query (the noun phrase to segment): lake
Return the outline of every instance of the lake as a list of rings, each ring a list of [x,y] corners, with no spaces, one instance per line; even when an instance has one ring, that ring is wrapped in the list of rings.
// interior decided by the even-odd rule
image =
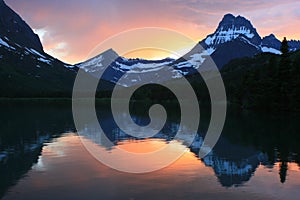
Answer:
[[[205,136],[210,114],[204,110],[201,114],[201,122],[195,142],[188,146],[182,141],[173,139],[178,127],[179,119],[175,108],[171,106],[167,121],[163,129],[155,137],[144,139],[138,139],[128,135],[117,127],[108,108],[108,104],[97,105],[96,109],[100,123],[113,145],[105,145],[89,136],[91,129],[86,129],[87,135],[77,135],[73,120],[71,106],[66,103],[5,103],[1,102],[0,107],[0,198],[7,199],[126,199],[130,200],[145,199],[272,199],[294,199],[300,196],[300,115],[284,113],[272,114],[229,109],[222,134],[217,144],[205,158],[198,158],[199,145]],[[114,156],[118,156],[117,148],[125,149],[130,152],[139,153],[150,152],[171,143],[175,149],[183,149],[184,153],[180,158],[170,165],[160,170],[149,173],[136,174],[121,172],[104,165],[92,156],[83,145],[82,140],[87,144],[94,145],[102,152],[107,152]],[[133,105],[132,117],[136,123],[141,125],[149,123],[149,119],[144,113],[147,106],[138,103]],[[135,162],[132,158],[120,157],[120,165],[131,164]],[[146,163],[151,165],[156,163],[150,160]]]

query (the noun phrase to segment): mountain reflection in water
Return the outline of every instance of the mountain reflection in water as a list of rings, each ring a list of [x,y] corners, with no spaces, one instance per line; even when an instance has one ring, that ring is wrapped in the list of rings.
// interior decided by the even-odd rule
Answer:
[[[201,159],[197,158],[198,152],[205,135],[205,125],[203,125],[194,141],[189,147],[185,146],[185,137],[176,141],[176,148],[185,148],[186,153],[183,157],[170,166],[162,170],[166,172],[177,170],[178,174],[188,176],[192,173],[192,177],[205,175],[212,178],[212,171],[221,186],[228,188],[236,187],[258,181],[260,177],[266,177],[266,181],[276,179],[278,184],[290,184],[289,189],[300,185],[292,175],[299,177],[299,137],[299,117],[294,115],[290,116],[280,116],[272,117],[266,114],[257,114],[250,112],[231,111],[228,115],[222,136],[213,150],[205,157]],[[8,194],[23,181],[35,171],[50,169],[51,163],[43,162],[48,156],[65,158],[64,165],[70,166],[75,162],[65,157],[63,152],[64,148],[49,151],[49,148],[58,144],[62,145],[60,141],[63,140],[66,146],[72,140],[80,141],[78,136],[64,133],[75,131],[70,105],[60,104],[49,104],[44,103],[36,105],[10,104],[1,105],[0,146],[0,197]],[[140,153],[153,151],[170,143],[174,138],[179,126],[178,119],[169,117],[162,131],[150,139],[138,139],[128,135],[116,126],[111,114],[104,106],[100,106],[96,109],[100,112],[99,118],[107,136],[113,143],[113,146],[101,142],[101,137],[94,137],[93,126],[88,126],[84,135],[79,136],[92,143],[97,144],[101,150],[114,154],[116,146],[131,152]],[[149,121],[148,117],[138,113],[132,116],[138,124],[145,124]],[[72,147],[75,152],[83,146],[78,142],[74,142]],[[209,117],[205,113],[201,116],[204,124],[208,122]],[[127,116],[120,114],[126,124]],[[79,173],[80,169],[75,166],[74,173]],[[124,162],[135,162],[122,157]],[[286,189],[286,193],[295,194]],[[197,169],[197,164],[201,170]],[[58,176],[56,181],[60,181]]]

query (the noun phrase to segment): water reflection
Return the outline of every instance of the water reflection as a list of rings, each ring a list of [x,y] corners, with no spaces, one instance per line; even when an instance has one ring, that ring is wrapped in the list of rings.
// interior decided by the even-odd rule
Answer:
[[[213,168],[215,174],[219,181],[224,187],[239,186],[248,181],[254,174],[257,168],[261,165],[272,169],[275,164],[279,162],[280,164],[279,174],[281,183],[285,183],[286,179],[289,163],[299,163],[299,147],[298,143],[300,142],[298,120],[300,116],[294,115],[272,116],[265,113],[242,112],[232,109],[228,115],[226,124],[222,136],[215,147],[205,158],[201,159],[206,166]],[[109,112],[105,113],[101,118],[105,123],[101,126],[110,128],[105,130],[110,140],[114,142],[115,146],[119,145],[121,141],[133,141],[138,139],[130,136],[116,126]],[[173,140],[179,126],[179,122],[174,122],[176,118],[176,113],[171,113],[172,118],[168,120],[164,128],[154,138],[164,139],[168,142]],[[205,117],[201,126],[203,129],[199,128],[199,133],[192,144],[188,148],[197,156],[205,135],[205,128],[208,122],[209,113],[200,113]],[[107,145],[99,138],[97,133],[93,132],[93,125],[89,124],[90,129],[85,130],[83,135],[95,143],[105,147]],[[145,116],[133,117],[138,124],[147,124],[149,119]],[[184,138],[178,138],[180,143],[185,144],[185,140],[191,140],[187,130]],[[126,116],[121,112],[118,117],[124,118],[124,124],[130,116]],[[114,148],[110,146],[108,149]]]
[[[202,160],[197,159],[197,153],[203,141],[205,134],[205,129],[209,114],[201,113],[204,123],[193,143],[188,147],[184,146],[186,138],[180,138],[174,142],[174,148],[185,149],[187,153],[176,163],[163,170],[164,174],[175,170],[178,174],[192,178],[204,176],[210,177],[215,176],[222,187],[230,188],[249,184],[250,188],[268,181],[274,183],[273,179],[279,184],[286,184],[290,187],[299,187],[300,183],[294,178],[299,176],[299,152],[300,154],[299,116],[280,116],[272,117],[268,114],[245,112],[235,112],[233,110],[229,113],[223,133],[216,147]],[[13,104],[1,105],[0,122],[0,197],[5,195],[8,189],[17,183],[30,173],[49,170],[55,166],[63,167],[61,173],[71,166],[76,166],[79,161],[79,157],[74,162],[74,154],[78,151],[79,141],[77,136],[61,137],[61,133],[69,132],[74,130],[70,105],[46,104],[31,105]],[[102,126],[113,145],[108,145],[93,132],[93,126],[87,126],[85,139],[96,144],[103,151],[108,151],[114,155],[116,146],[131,152],[139,153],[152,151],[161,148],[172,141],[178,129],[179,121],[175,114],[171,112],[164,129],[151,139],[137,139],[125,133],[116,126],[114,121],[106,106],[96,108],[101,111],[100,117]],[[140,113],[132,114],[134,119],[139,124],[145,124],[149,121],[148,117]],[[49,162],[49,157],[54,158],[65,157],[58,163]],[[62,146],[67,145],[73,144],[72,151],[66,152]],[[78,168],[74,168],[74,175],[82,171]],[[107,173],[107,168],[100,167],[103,173]],[[128,158],[124,157],[123,164],[128,163]],[[155,172],[161,174],[155,178],[159,181],[162,172]],[[124,177],[123,183],[128,182],[128,177]],[[56,144],[59,140],[59,149],[52,144]],[[212,187],[219,188],[215,182]],[[120,112],[120,117],[128,118],[124,116]],[[111,174],[118,173],[110,170]],[[66,156],[72,156],[68,160]],[[77,183],[73,180],[75,185],[83,182]],[[279,190],[282,192],[290,190]],[[180,168],[177,163],[181,163]]]
[[[17,183],[18,180],[24,177],[31,168],[34,163],[38,162],[38,159],[41,154],[42,149],[46,142],[49,142],[58,137],[63,133],[72,130],[72,114],[69,106],[62,104],[51,104],[47,103],[43,104],[29,104],[31,105],[20,103],[1,103],[0,108],[1,111],[0,116],[0,182],[0,197],[6,192],[9,187]]]

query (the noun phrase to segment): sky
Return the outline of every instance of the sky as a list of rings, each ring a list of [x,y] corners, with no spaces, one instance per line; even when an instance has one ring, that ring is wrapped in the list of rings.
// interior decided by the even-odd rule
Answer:
[[[149,27],[160,27],[178,31],[196,41],[200,41],[209,34],[214,32],[224,14],[230,13],[243,16],[250,20],[261,36],[265,36],[274,33],[280,40],[285,36],[289,39],[300,39],[300,1],[296,0],[184,0],[62,0],[28,0],[24,1],[16,0],[5,0],[5,2],[23,18],[34,30],[40,37],[45,51],[51,55],[61,60],[71,64],[79,63],[87,59],[91,51],[100,43],[113,36],[122,32],[138,28]],[[144,52],[140,57],[149,58],[160,57],[154,53]],[[137,54],[131,54],[131,56],[137,56]]]

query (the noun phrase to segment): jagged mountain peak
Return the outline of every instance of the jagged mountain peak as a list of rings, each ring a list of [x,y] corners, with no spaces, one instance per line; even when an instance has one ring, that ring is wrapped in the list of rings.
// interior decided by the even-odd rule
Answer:
[[[231,41],[237,38],[241,35],[243,35],[248,38],[250,42],[258,46],[261,42],[261,38],[258,34],[256,30],[249,20],[244,17],[239,15],[240,16],[235,17],[234,15],[230,14],[226,14],[221,21],[218,26],[216,30],[213,34],[207,36],[201,43],[202,46],[206,49],[210,48],[215,49],[221,44]]]
[[[263,37],[263,39],[270,38],[274,39],[275,37],[277,39],[275,35],[272,33],[270,35]]]
[[[218,28],[229,26],[227,27],[230,28],[233,26],[245,26],[249,28],[253,28],[253,26],[249,20],[244,17],[239,15],[236,18],[234,15],[230,14],[225,14],[223,18],[219,24],[219,26]]]
[[[277,39],[275,35],[273,34],[269,34],[271,35],[265,36],[262,40],[262,44],[260,44],[264,47],[272,48],[278,50],[280,50],[281,45],[281,41]]]
[[[228,13],[223,16],[223,20],[234,19],[235,17],[233,14],[229,13]]]

